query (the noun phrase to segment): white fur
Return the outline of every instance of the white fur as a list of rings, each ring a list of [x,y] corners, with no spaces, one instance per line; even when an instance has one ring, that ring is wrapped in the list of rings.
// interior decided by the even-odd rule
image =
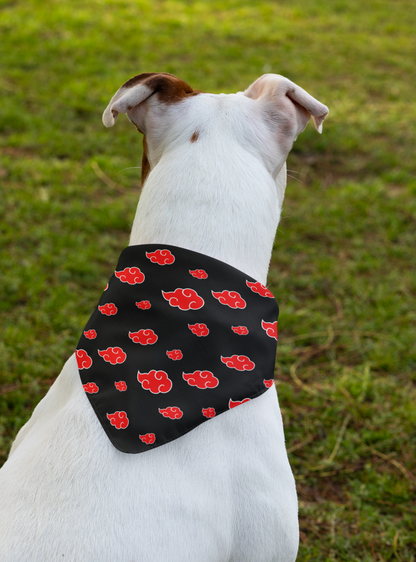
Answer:
[[[0,562],[192,562],[294,562],[298,546],[297,500],[294,481],[285,448],[282,422],[275,387],[255,399],[210,420],[175,441],[142,454],[131,455],[118,452],[108,440],[82,389],[75,359],[73,355],[15,440],[9,458],[0,472]],[[269,101],[245,94],[224,95],[200,94],[178,103],[161,104],[156,94],[143,101],[140,91],[130,97],[141,100],[139,107],[124,107],[130,119],[146,134],[151,170],[141,196],[131,234],[130,244],[156,243],[180,246],[218,258],[265,282],[286,183],[285,159],[300,126],[295,125],[289,139],[276,133],[276,114],[268,123]],[[189,140],[195,130],[200,135],[196,143]],[[107,109],[107,125],[115,123]]]

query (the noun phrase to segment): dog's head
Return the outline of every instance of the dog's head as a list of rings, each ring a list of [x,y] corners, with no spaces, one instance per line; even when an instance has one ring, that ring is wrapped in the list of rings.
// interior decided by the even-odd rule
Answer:
[[[235,143],[239,144],[246,150],[260,159],[275,179],[281,170],[296,138],[304,129],[311,117],[318,132],[322,132],[322,124],[328,113],[328,108],[285,77],[274,74],[264,74],[244,91],[237,94],[206,94],[194,89],[174,75],[165,73],[144,73],[130,79],[115,93],[103,115],[103,122],[106,127],[111,127],[116,123],[119,113],[125,113],[138,130],[145,135],[142,174],[142,183],[161,158],[165,151],[187,146],[214,138],[216,146],[224,152]]]

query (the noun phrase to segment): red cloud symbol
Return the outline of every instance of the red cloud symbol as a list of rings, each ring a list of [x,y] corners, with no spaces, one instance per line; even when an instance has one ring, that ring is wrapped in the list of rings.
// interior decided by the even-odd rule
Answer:
[[[229,368],[233,368],[239,371],[245,371],[243,370],[252,371],[255,367],[255,363],[247,357],[243,355],[234,355],[230,357],[221,357],[221,361]]]
[[[247,335],[249,332],[248,328],[245,326],[232,326],[232,331],[239,335]]]
[[[195,325],[188,324],[188,328],[192,331],[191,332],[199,337],[204,337],[208,335],[209,334],[209,330],[206,324],[200,323],[193,324]]]
[[[277,340],[278,338],[277,321],[276,321],[272,323],[263,321],[262,319],[262,327],[266,332],[268,336]]]
[[[178,419],[182,418],[183,414],[182,410],[178,407],[168,407],[164,409],[158,409],[159,413],[163,415],[164,417],[172,419]]]
[[[254,292],[259,294],[259,295],[263,297],[274,298],[274,296],[269,289],[267,289],[264,285],[259,282],[249,282],[247,279],[246,283],[249,288]]]
[[[205,303],[203,299],[199,296],[195,290],[188,288],[183,289],[178,287],[174,292],[166,292],[162,291],[162,294],[165,300],[169,301],[170,306],[177,307],[181,310],[187,311],[191,309],[193,310],[197,310],[203,307]]]
[[[263,380],[264,385],[268,388],[271,388],[272,387],[274,383],[274,379],[271,379],[267,380]]]
[[[219,292],[211,291],[213,296],[222,304],[234,309],[243,309],[246,307],[246,303],[239,293],[234,291],[223,290],[225,291]]]
[[[141,440],[143,442],[147,444],[152,444],[155,442],[156,438],[154,433],[148,433],[144,435],[139,435],[139,437]]]
[[[216,414],[215,409],[211,407],[207,408],[202,408],[202,412],[205,417],[207,418],[211,418],[215,416]]]
[[[152,370],[147,373],[142,373],[138,372],[137,378],[143,389],[148,390],[154,394],[162,393],[166,393],[170,391],[172,387],[172,382],[169,378],[166,372],[161,370],[157,371],[156,370]]]
[[[201,269],[197,269],[193,270],[189,270],[189,273],[194,277],[200,279],[205,279],[209,276],[208,275],[205,270]]]
[[[126,283],[130,285],[141,284],[145,280],[145,276],[138,267],[134,267],[130,268],[127,267],[123,270],[119,271],[115,271],[115,275],[121,282]]]
[[[87,331],[84,331],[84,336],[88,339],[95,339],[97,336],[97,334],[95,330],[93,329],[91,329]]]
[[[104,289],[105,292],[108,288],[109,284],[107,283],[105,288]]]
[[[112,425],[116,427],[116,429],[124,429],[128,427],[129,423],[129,421],[127,415],[125,411],[117,411],[112,414],[107,414],[107,417]]]
[[[121,391],[122,392],[127,390],[127,386],[125,381],[119,381],[114,383],[117,390]]]
[[[171,359],[174,360],[179,360],[183,358],[183,355],[181,351],[182,350],[177,349],[170,351],[166,351],[167,356]]]
[[[250,398],[247,398],[240,401],[233,401],[231,398],[229,401],[229,408],[231,409],[251,400]]]
[[[83,385],[83,387],[84,391],[91,394],[93,393],[97,393],[99,390],[98,386],[93,382],[90,382]]]
[[[78,349],[77,351],[76,349],[76,357],[78,368],[79,370],[86,369],[90,368],[92,364],[92,360],[89,356],[86,351],[82,349]]]
[[[146,256],[152,263],[156,263],[160,265],[170,265],[174,263],[175,259],[174,255],[170,251],[166,249],[162,250],[159,249],[154,252],[146,252]]]
[[[119,347],[109,347],[105,350],[98,350],[98,354],[107,362],[111,363],[112,365],[121,364],[126,360],[127,356],[125,352]]]
[[[142,300],[144,301],[137,302],[135,303],[137,307],[144,310],[152,308],[151,307],[151,303],[147,300]]]
[[[115,315],[118,311],[118,310],[114,303],[108,303],[102,306],[98,306],[98,310],[103,314],[107,315],[108,316]]]
[[[196,371],[192,373],[183,373],[183,377],[185,381],[187,381],[190,386],[195,386],[200,389],[205,389],[214,388],[218,386],[219,380],[214,376],[212,372],[206,370],[202,371]]]
[[[139,343],[142,345],[153,345],[158,339],[158,337],[153,330],[149,329],[142,329],[137,332],[129,332],[129,338],[135,343]]]

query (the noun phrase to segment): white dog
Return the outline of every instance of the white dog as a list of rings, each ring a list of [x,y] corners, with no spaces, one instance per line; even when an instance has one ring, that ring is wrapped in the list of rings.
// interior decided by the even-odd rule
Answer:
[[[9,562],[237,562],[294,562],[297,554],[299,536],[295,485],[285,449],[282,421],[274,385],[259,396],[200,425],[179,438],[144,453],[128,454],[116,450],[106,435],[83,389],[74,354],[15,440],[8,460],[0,471],[0,562]],[[283,76],[268,74],[259,78],[244,93],[215,95],[196,91],[171,74],[150,74],[135,76],[116,92],[102,118],[106,127],[113,126],[119,113],[124,113],[144,136],[142,179],[145,183],[133,224],[130,245],[149,244],[172,245],[214,257],[265,284],[274,239],[286,185],[286,158],[298,134],[304,129],[311,116],[319,133],[329,109]]]

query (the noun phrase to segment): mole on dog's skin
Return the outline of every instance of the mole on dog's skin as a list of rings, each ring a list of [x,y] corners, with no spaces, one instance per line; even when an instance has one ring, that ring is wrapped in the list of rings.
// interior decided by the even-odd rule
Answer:
[[[78,348],[14,441],[9,458],[0,471],[0,562],[50,562],[63,559],[73,562],[295,562],[299,539],[296,490],[285,447],[282,420],[273,379],[272,360],[261,378],[256,346],[277,338],[277,325],[272,316],[251,315],[250,306],[274,301],[265,283],[286,186],[286,157],[311,117],[319,133],[329,109],[282,75],[264,74],[243,92],[229,95],[202,93],[169,73],[144,73],[130,79],[115,93],[103,115],[104,126],[112,127],[123,112],[143,135],[142,192],[134,220],[127,254],[134,260],[141,247],[149,246],[140,261],[119,266],[109,283],[123,300],[132,293],[131,326],[120,323],[111,345],[100,339],[100,326],[121,318],[121,304],[105,300],[105,290],[94,313],[100,322],[85,327],[85,349]],[[138,453],[121,452],[109,439],[106,423],[116,435],[133,427],[129,411],[151,407],[152,396],[157,396],[157,419],[170,430],[187,419],[187,403],[169,403],[170,389],[175,387],[175,400],[181,401],[180,385],[192,386],[192,401],[202,400],[194,416],[204,416],[203,422],[171,435],[157,446],[158,433],[145,428],[152,415],[141,415]],[[251,384],[250,373],[259,380],[259,391],[253,388],[250,399],[225,395],[226,401],[217,416],[208,394],[234,378],[237,384]],[[100,394],[110,378],[116,400],[123,396],[125,407],[116,407],[103,419],[97,417]],[[144,361],[151,349],[153,363],[127,379],[126,368],[136,369],[135,361],[127,361],[123,337]],[[83,378],[92,364],[111,367],[99,382]],[[175,326],[164,328],[164,321],[151,325],[151,318],[170,306]],[[185,330],[194,358],[177,337],[185,308],[187,313]],[[186,267],[175,276],[175,286],[170,286],[176,249]],[[152,272],[157,272],[161,291],[145,293]],[[158,347],[163,341],[163,367],[158,366]],[[215,340],[216,321],[225,335]],[[97,337],[97,349],[86,346]],[[242,349],[243,342],[256,342]],[[230,345],[223,354],[220,345]],[[238,290],[229,283],[240,282]]]

